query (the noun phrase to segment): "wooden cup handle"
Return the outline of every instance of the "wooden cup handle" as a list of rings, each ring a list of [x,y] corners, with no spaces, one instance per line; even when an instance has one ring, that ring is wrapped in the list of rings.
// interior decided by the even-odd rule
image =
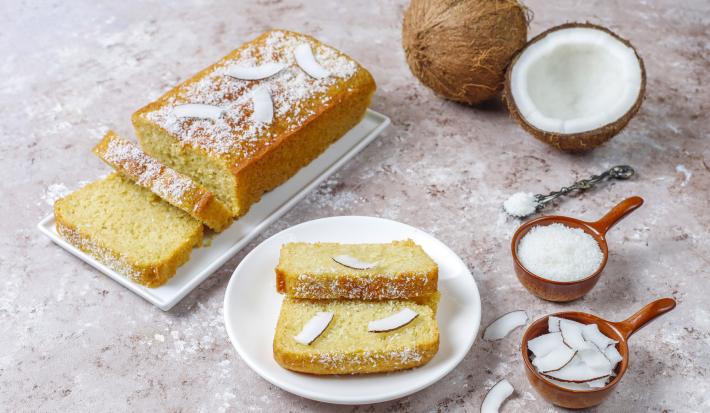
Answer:
[[[626,340],[627,339],[651,321],[675,308],[677,302],[672,298],[662,298],[648,304],[625,320],[615,324]]]
[[[597,231],[604,237],[607,231],[624,218],[642,205],[643,205],[644,201],[641,197],[636,196],[625,199],[614,207],[606,214],[602,218],[597,221],[588,224]]]

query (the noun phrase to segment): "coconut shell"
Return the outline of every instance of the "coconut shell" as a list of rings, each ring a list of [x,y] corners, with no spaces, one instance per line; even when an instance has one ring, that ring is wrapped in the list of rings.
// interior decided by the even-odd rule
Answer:
[[[569,152],[584,152],[592,149],[608,141],[620,132],[637,113],[645,97],[646,75],[644,63],[631,43],[608,29],[588,22],[584,23],[572,22],[553,27],[535,37],[521,50],[516,54],[511,63],[507,68],[503,98],[512,117],[528,132],[537,139],[553,146],[558,149]],[[633,106],[621,117],[614,122],[593,130],[572,134],[566,134],[543,131],[528,123],[519,112],[511,90],[511,76],[513,66],[528,47],[554,31],[576,27],[591,28],[606,32],[633,50],[641,68],[641,84],[638,97]]]
[[[404,16],[402,40],[407,62],[412,72],[420,81],[442,97],[467,104],[475,104],[497,96],[503,87],[506,67],[515,53],[524,46],[527,38],[528,10],[516,0],[412,0]]]

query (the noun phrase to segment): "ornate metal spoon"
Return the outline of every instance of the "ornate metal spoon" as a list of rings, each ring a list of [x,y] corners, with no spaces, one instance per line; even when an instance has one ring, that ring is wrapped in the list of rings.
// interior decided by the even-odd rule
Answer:
[[[548,204],[554,200],[571,192],[576,191],[585,191],[593,187],[597,184],[608,179],[614,179],[625,180],[631,178],[635,173],[634,169],[630,166],[626,165],[617,165],[598,175],[594,175],[589,178],[578,181],[570,186],[564,187],[557,191],[546,194],[516,193],[504,202],[504,208],[507,213],[513,217],[522,218],[529,216],[542,210]]]

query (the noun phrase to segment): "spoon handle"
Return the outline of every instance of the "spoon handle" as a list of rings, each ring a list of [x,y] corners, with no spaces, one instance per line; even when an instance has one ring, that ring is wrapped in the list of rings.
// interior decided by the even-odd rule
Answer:
[[[598,183],[608,178],[625,180],[633,176],[635,173],[634,169],[630,166],[626,165],[618,165],[598,175],[594,175],[587,179],[584,179],[576,182],[570,186],[561,188],[559,191],[555,191],[545,195],[541,194],[535,195],[538,205],[537,209],[540,210],[547,204],[560,197],[568,194],[573,191],[577,190],[582,191],[587,190],[593,187]]]
[[[621,332],[625,339],[627,339],[651,321],[675,308],[677,302],[672,298],[662,298],[648,304],[625,320],[620,322],[614,323]]]
[[[635,196],[626,199],[622,201],[613,208],[599,220],[588,224],[598,231],[603,238],[610,228],[627,216],[642,205],[643,205],[644,201],[641,197]]]

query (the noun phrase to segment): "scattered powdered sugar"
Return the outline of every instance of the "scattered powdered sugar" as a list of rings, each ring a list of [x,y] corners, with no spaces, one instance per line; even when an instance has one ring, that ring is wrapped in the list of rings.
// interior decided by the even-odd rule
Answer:
[[[109,162],[115,165],[131,178],[135,179],[138,184],[149,189],[171,203],[182,205],[186,192],[197,190],[197,187],[192,180],[163,165],[156,160],[148,156],[137,147],[129,142],[115,137],[109,143],[103,157]]]
[[[199,104],[184,104],[173,107],[174,112],[177,117],[189,117],[210,119],[215,120],[219,118],[223,111],[220,107],[211,105]]]
[[[525,217],[534,213],[538,205],[535,195],[531,193],[519,192],[509,197],[503,204],[505,210],[509,215],[517,217]]]
[[[517,248],[517,253],[521,263],[529,271],[538,276],[555,281],[573,281],[580,280],[594,273],[599,267],[603,259],[603,252],[594,238],[579,228],[571,228],[558,223],[545,226],[534,226],[520,241]]]
[[[684,164],[678,164],[675,169],[677,172],[683,174],[683,180],[681,183],[681,187],[685,187],[689,182],[692,176],[692,172],[687,169]]]
[[[56,183],[50,185],[42,196],[42,198],[48,205],[53,206],[56,200],[65,196],[69,194],[70,190],[66,186],[65,184],[61,183]]]
[[[311,117],[316,115],[314,108],[327,103],[331,99],[326,93],[338,80],[350,78],[357,71],[357,64],[330,47],[313,44],[307,37],[275,30],[269,34],[264,43],[258,46],[252,44],[241,50],[237,58],[220,62],[203,77],[197,81],[184,85],[158,109],[147,114],[148,119],[156,123],[178,138],[184,144],[192,145],[216,154],[228,154],[243,158],[248,157],[273,140],[270,125],[254,121],[251,116],[253,112],[251,90],[260,86],[272,94],[274,123],[278,123],[285,133],[297,129]],[[317,61],[330,75],[319,79],[309,76],[295,63],[294,50],[303,43],[310,43]],[[224,111],[218,119],[181,118],[175,114],[174,107],[187,103],[220,106]],[[271,77],[258,80],[242,80],[228,75],[234,68],[255,67],[268,64],[279,64],[285,67]]]

